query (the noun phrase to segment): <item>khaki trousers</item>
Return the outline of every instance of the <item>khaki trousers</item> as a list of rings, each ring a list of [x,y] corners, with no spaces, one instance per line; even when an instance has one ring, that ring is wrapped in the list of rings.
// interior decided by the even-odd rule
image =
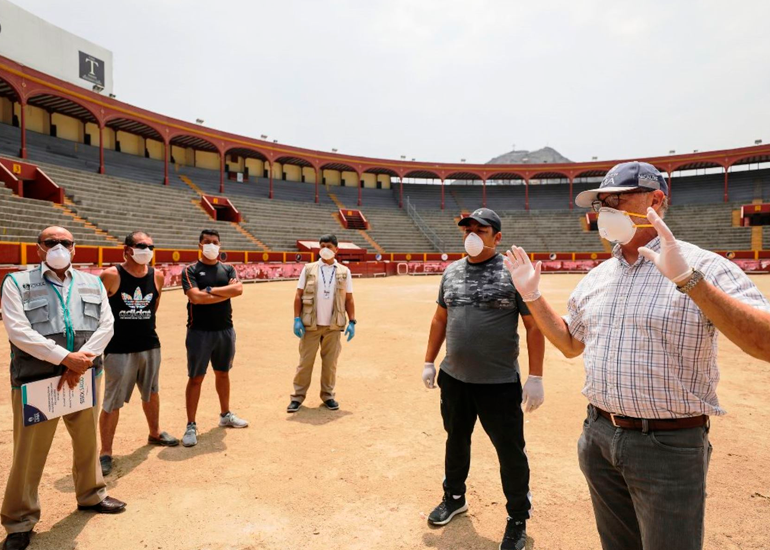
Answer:
[[[292,401],[304,402],[311,380],[316,354],[320,345],[322,366],[320,398],[324,401],[335,398],[334,390],[336,382],[336,374],[337,362],[341,349],[341,331],[337,329],[333,330],[328,327],[318,326],[316,331],[307,331],[301,339],[299,344],[300,362],[294,378],[294,393],[291,397]]]
[[[11,468],[0,515],[0,520],[8,533],[31,531],[40,518],[40,506],[38,490],[46,460],[57,428],[59,417],[38,424],[25,427],[23,422],[21,389],[12,389],[13,427],[14,448]],[[96,376],[96,406],[61,417],[72,439],[73,455],[73,475],[78,505],[89,506],[97,504],[107,496],[106,486],[100,468],[97,440],[97,427],[101,400],[103,376]]]

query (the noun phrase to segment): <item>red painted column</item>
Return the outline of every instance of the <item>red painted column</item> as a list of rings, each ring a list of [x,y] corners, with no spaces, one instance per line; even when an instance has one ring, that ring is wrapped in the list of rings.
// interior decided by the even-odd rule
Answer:
[[[171,146],[170,142],[166,141],[164,145],[164,179],[163,183],[167,186],[169,185],[169,172],[170,154],[170,150]]]
[[[273,199],[273,164],[272,162],[268,160],[269,176],[269,199]]]
[[[315,203],[319,203],[319,172],[318,168],[315,168]]]
[[[729,167],[725,167],[724,170],[724,202],[729,202],[728,181],[728,171]]]
[[[23,160],[27,158],[26,141],[26,103],[22,101],[20,104],[20,115],[21,143],[20,156]]]
[[[445,195],[444,182],[445,182],[444,178],[441,178],[441,210],[443,211],[445,208]]]
[[[669,172],[668,179],[668,189],[669,193],[668,194],[669,200],[669,204],[672,204],[672,176],[671,172]]]
[[[224,153],[220,152],[220,186],[219,191],[222,195],[224,192]]]
[[[525,179],[525,210],[529,212],[529,179]]]
[[[399,202],[399,208],[403,208],[403,193],[404,177],[400,175],[400,181]]]
[[[104,156],[104,131],[103,125],[99,124],[99,163],[100,161],[99,171],[100,175],[105,173]]]
[[[358,184],[358,200],[357,205],[360,207],[362,204],[362,188],[363,184],[362,179],[362,174],[361,174],[357,172]]]
[[[486,207],[487,203],[486,198],[486,179],[482,179],[482,207]]]
[[[573,208],[573,182],[574,178],[573,177],[569,177],[569,209],[572,210]]]

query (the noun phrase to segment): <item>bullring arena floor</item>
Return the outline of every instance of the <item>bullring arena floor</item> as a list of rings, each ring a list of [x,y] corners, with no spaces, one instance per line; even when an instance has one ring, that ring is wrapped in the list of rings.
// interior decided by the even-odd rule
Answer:
[[[359,323],[357,338],[345,345],[339,366],[338,395],[342,410],[333,413],[319,407],[317,371],[306,407],[292,417],[285,413],[299,343],[290,328],[294,282],[249,285],[234,305],[239,347],[233,379],[233,409],[252,423],[248,430],[226,431],[216,427],[218,408],[212,379],[206,380],[198,420],[201,435],[198,447],[163,449],[146,446],[147,429],[136,392],[122,414],[115,442],[116,469],[108,479],[110,494],[128,502],[127,512],[114,518],[77,512],[71,476],[71,448],[65,428],[60,424],[41,484],[43,515],[30,548],[39,550],[96,549],[124,550],[324,549],[387,549],[496,550],[506,521],[495,450],[477,425],[469,487],[470,513],[440,530],[428,528],[424,517],[441,498],[444,435],[439,412],[439,393],[425,389],[420,380],[425,345],[439,278],[434,276],[355,280],[355,292]],[[714,420],[712,430],[713,456],[709,475],[706,549],[770,549],[770,376],[770,365],[750,358],[722,337],[720,398],[730,415]],[[577,465],[576,444],[584,414],[582,359],[566,360],[548,344],[546,359],[546,405],[527,417],[526,433],[531,464],[535,513],[528,525],[529,547],[544,550],[600,549],[586,485]],[[178,290],[164,293],[158,320],[164,355],[161,372],[162,428],[181,438],[185,423],[184,295]],[[12,429],[9,390],[0,390],[0,490],[4,490],[12,452]],[[560,311],[580,275],[544,276],[544,293]],[[770,295],[770,276],[754,278],[766,295]],[[9,357],[5,335],[1,335],[0,356]]]

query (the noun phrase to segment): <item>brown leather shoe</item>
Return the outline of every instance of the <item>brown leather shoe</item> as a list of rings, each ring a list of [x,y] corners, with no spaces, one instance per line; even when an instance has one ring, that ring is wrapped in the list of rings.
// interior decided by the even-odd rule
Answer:
[[[28,531],[26,532],[21,532],[9,534],[5,540],[3,546],[3,550],[25,550],[29,545],[32,531]]]
[[[90,511],[107,514],[113,514],[123,512],[126,506],[126,503],[108,496],[103,499],[100,503],[90,506],[77,505],[79,510]]]

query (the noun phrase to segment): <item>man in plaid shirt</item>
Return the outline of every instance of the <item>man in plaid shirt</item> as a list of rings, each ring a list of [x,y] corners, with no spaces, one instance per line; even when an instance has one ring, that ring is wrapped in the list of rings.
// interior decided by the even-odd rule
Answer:
[[[583,392],[590,404],[578,446],[580,466],[588,482],[603,550],[698,550],[703,548],[706,476],[711,450],[708,436],[710,416],[725,414],[715,393],[720,374],[716,363],[718,331],[751,356],[770,362],[770,304],[742,270],[727,259],[688,243],[676,240],[662,218],[668,206],[668,185],[656,168],[643,162],[629,162],[612,167],[599,188],[577,195],[577,206],[591,207],[599,214],[598,225],[601,236],[616,243],[612,257],[588,273],[570,296],[567,316],[560,317],[538,292],[541,264],[533,266],[524,249],[514,246],[507,254],[506,267],[541,331],[566,357],[584,356],[586,376]]]

